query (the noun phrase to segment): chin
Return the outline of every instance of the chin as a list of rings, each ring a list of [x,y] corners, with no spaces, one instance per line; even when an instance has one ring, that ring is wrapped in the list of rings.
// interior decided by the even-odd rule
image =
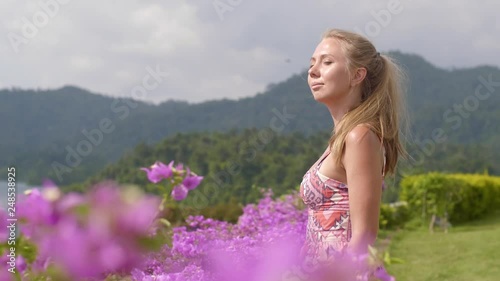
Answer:
[[[326,100],[324,96],[320,94],[316,93],[313,93],[313,97],[315,101],[322,102]]]

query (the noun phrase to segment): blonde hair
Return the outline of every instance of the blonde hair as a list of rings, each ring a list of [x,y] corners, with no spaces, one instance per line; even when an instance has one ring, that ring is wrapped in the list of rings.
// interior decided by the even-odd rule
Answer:
[[[366,75],[361,84],[361,103],[344,115],[338,125],[337,132],[334,130],[328,143],[337,164],[342,166],[342,157],[345,146],[345,140],[348,133],[356,126],[362,124],[368,125],[379,137],[386,152],[386,163],[384,169],[384,174],[394,174],[399,156],[407,157],[407,153],[401,141],[404,132],[408,132],[407,113],[404,98],[404,84],[406,80],[405,74],[393,59],[386,55],[380,54],[369,40],[355,33],[337,29],[330,29],[323,34],[322,39],[332,38],[337,40],[346,59],[348,73],[351,78],[351,71],[362,67],[367,69]]]

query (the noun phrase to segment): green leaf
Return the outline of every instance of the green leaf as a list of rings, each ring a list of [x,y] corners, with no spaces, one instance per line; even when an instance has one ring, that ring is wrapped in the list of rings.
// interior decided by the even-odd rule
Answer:
[[[402,259],[398,258],[391,258],[392,265],[393,264],[403,264],[406,262]]]
[[[149,251],[156,251],[160,249],[165,243],[166,242],[164,238],[159,235],[151,237],[142,237],[137,239],[138,244],[143,248]]]
[[[159,221],[167,227],[171,227],[171,223],[166,219],[164,218],[160,218]]]

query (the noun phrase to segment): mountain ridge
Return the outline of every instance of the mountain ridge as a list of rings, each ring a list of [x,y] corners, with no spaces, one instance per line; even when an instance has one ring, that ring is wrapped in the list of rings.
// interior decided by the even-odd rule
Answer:
[[[67,86],[54,90],[0,90],[0,119],[7,120],[2,126],[5,137],[0,140],[0,167],[17,164],[25,171],[23,179],[30,183],[36,183],[43,177],[55,177],[53,163],[59,163],[71,169],[60,182],[67,183],[82,181],[106,165],[114,162],[139,143],[153,144],[176,133],[226,131],[235,128],[267,128],[277,113],[294,115],[285,125],[281,133],[299,132],[308,135],[323,131],[331,131],[333,125],[327,109],[313,99],[306,81],[307,71],[303,70],[278,83],[271,83],[266,91],[253,96],[234,99],[219,99],[198,103],[183,101],[167,100],[158,105],[121,97],[117,98],[100,94],[96,94],[75,86]],[[454,104],[462,104],[472,95],[479,84],[478,77],[492,76],[494,81],[500,81],[500,68],[487,66],[453,70],[439,69],[418,55],[391,51],[389,55],[401,63],[406,70],[410,81],[407,102],[410,110],[412,131],[418,140],[429,138],[436,127],[446,131],[450,141],[460,143],[484,143],[496,150],[500,141],[493,133],[499,129],[498,95],[492,95],[485,101],[480,101],[479,107],[468,118],[462,118],[462,123],[457,130],[444,118],[443,113],[454,108]],[[95,132],[103,119],[114,126],[113,133],[104,133],[101,142],[91,147],[91,154],[81,157],[83,161],[74,167],[68,165],[68,151],[77,149],[77,145],[89,140],[82,131]],[[452,117],[457,118],[457,113],[452,111]],[[134,108],[128,104],[138,104]]]

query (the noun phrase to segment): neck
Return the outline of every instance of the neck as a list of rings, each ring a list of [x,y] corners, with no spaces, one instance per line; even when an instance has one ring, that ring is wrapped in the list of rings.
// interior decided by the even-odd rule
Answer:
[[[329,111],[332,118],[335,131],[336,134],[339,129],[340,121],[341,121],[345,114],[357,106],[360,102],[359,100],[355,100],[346,96],[347,97],[341,100],[332,101],[331,103],[327,104],[326,105]],[[350,95],[352,97],[357,95]]]
[[[331,115],[333,121],[335,132],[335,133],[338,131],[340,122],[343,117],[349,110],[350,109],[346,107],[328,106],[328,109]]]

